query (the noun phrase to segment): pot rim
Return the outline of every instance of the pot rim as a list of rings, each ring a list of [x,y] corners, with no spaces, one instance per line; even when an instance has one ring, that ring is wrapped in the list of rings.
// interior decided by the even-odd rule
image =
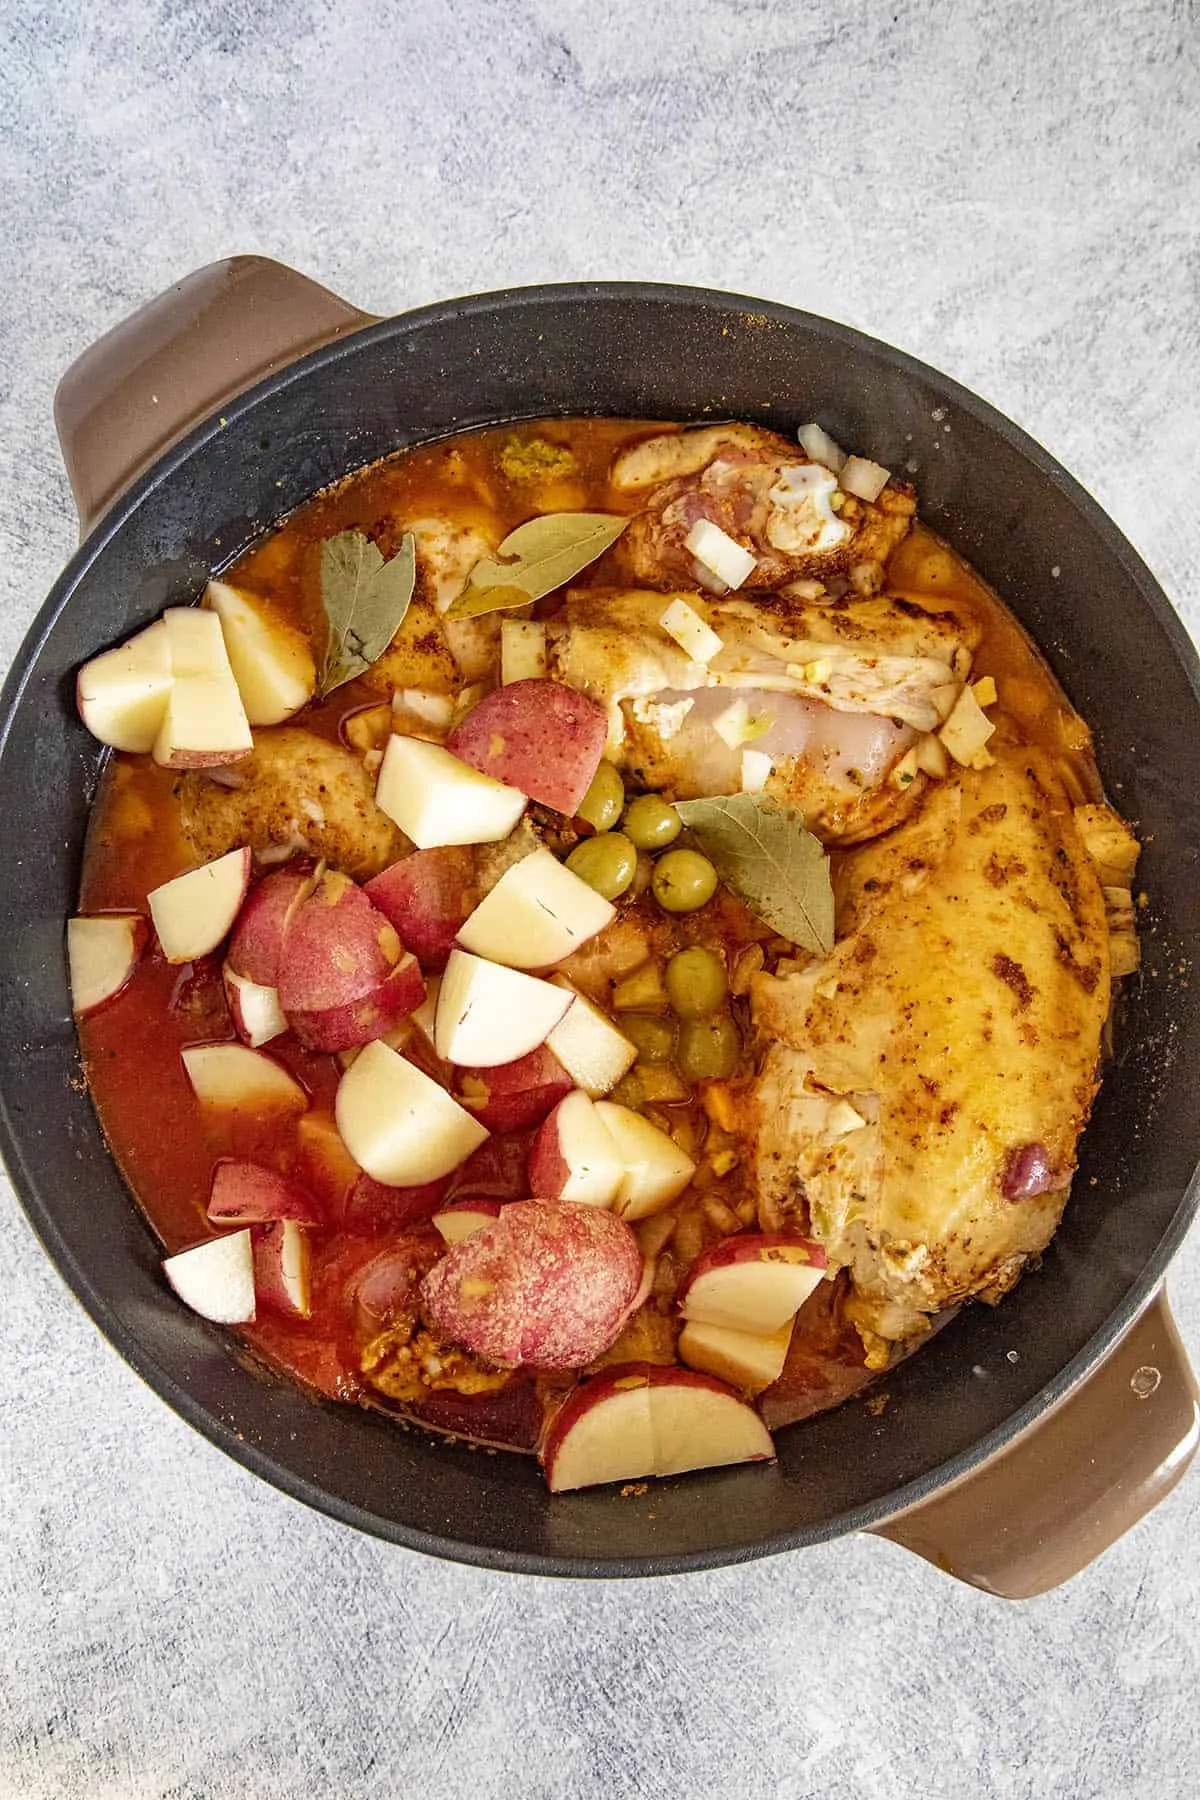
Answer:
[[[1052,1410],[1102,1363],[1151,1301],[1200,1204],[1200,1165],[1194,1172],[1152,1256],[1105,1321],[1051,1381],[971,1447],[874,1501],[833,1515],[825,1521],[744,1544],[682,1554],[607,1558],[558,1556],[495,1549],[407,1526],[335,1497],[264,1452],[191,1397],[111,1311],[62,1237],[26,1163],[20,1130],[0,1090],[0,1148],[22,1208],[58,1272],[110,1344],[153,1390],[216,1447],[284,1493],[339,1522],[424,1554],[492,1570],[583,1579],[679,1574],[733,1565],[877,1528],[979,1468]],[[617,281],[528,285],[441,301],[379,320],[315,350],[251,385],[177,440],[122,492],[71,557],[25,634],[0,693],[0,758],[7,750],[15,709],[36,668],[47,636],[97,558],[149,496],[229,424],[286,388],[357,354],[363,344],[401,336],[450,315],[484,316],[531,305],[622,300],[661,305],[732,306],[805,327],[812,334],[916,376],[1001,437],[1070,503],[1122,567],[1155,618],[1179,660],[1200,713],[1200,654],[1149,567],[1091,495],[1041,446],[999,410],[932,366],[866,333],[795,307],[719,290],[676,284]],[[231,1343],[223,1331],[218,1338],[227,1354]]]

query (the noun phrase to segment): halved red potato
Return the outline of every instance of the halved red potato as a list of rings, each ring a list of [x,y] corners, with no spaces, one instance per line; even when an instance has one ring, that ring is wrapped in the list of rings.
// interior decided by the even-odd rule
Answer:
[[[243,847],[169,880],[149,892],[147,900],[159,943],[168,962],[176,964],[191,962],[212,952],[231,931],[246,895],[251,875],[251,850]]]
[[[822,1245],[812,1240],[784,1234],[745,1233],[728,1237],[701,1253],[687,1270],[677,1296],[684,1317],[737,1331],[769,1335],[789,1322],[826,1275],[827,1257]]]
[[[378,989],[399,961],[403,950],[395,929],[350,877],[328,870],[288,913],[283,931],[276,984],[285,1015],[311,1014],[347,1006]]]
[[[572,1080],[546,1045],[542,1045],[512,1062],[489,1068],[456,1070],[452,1089],[456,1098],[492,1132],[522,1131],[540,1124],[572,1088]]]
[[[441,1243],[435,1233],[414,1231],[392,1243],[359,1268],[347,1295],[347,1302],[356,1331],[367,1340],[402,1317],[415,1318],[419,1307],[421,1279],[441,1252]]]
[[[202,1105],[223,1111],[300,1114],[308,1109],[308,1095],[286,1068],[265,1053],[239,1043],[211,1043],[186,1046],[180,1054],[195,1095]]]
[[[90,732],[103,743],[127,752],[145,754],[152,749],[163,721],[172,682],[170,651],[165,626],[160,619],[119,646],[92,659],[77,672],[76,701],[81,719]]]
[[[264,1224],[287,1220],[308,1225],[320,1225],[323,1221],[321,1211],[313,1197],[296,1182],[266,1166],[242,1159],[222,1159],[214,1168],[207,1211],[209,1221],[218,1226]]]
[[[785,1365],[794,1322],[790,1319],[774,1333],[762,1335],[698,1321],[686,1321],[677,1341],[678,1356],[689,1366],[723,1380],[744,1393],[755,1396],[777,1381]]]
[[[67,925],[67,944],[69,975],[73,1012],[80,1017],[86,1016],[122,990],[132,975],[149,935],[147,923],[138,913],[71,917]]]
[[[360,1172],[347,1198],[344,1216],[344,1228],[352,1232],[368,1232],[407,1229],[428,1223],[441,1205],[447,1191],[448,1177],[408,1186],[391,1186]]]
[[[561,961],[605,928],[615,916],[615,907],[558,860],[549,849],[541,847],[512,865],[468,917],[458,933],[458,944],[474,954],[519,969],[543,969]]]
[[[418,1401],[406,1402],[399,1411],[425,1427],[479,1444],[525,1453],[536,1450],[543,1422],[543,1409],[535,1382],[515,1375],[503,1388],[476,1394],[462,1394],[452,1389],[432,1390]]]
[[[516,681],[492,691],[449,734],[446,748],[482,773],[568,816],[574,815],[595,775],[604,750],[609,725],[604,708],[589,697],[558,682],[544,678]]]
[[[495,1221],[450,1249],[422,1282],[422,1301],[435,1326],[474,1354],[501,1365],[570,1370],[591,1361],[616,1340],[637,1294],[643,1277],[643,1259],[632,1231],[609,1213],[594,1207],[520,1200],[503,1208]]]
[[[422,850],[449,845],[466,845],[496,842],[508,836],[526,808],[526,794],[492,779],[443,747],[416,738],[392,734],[385,751],[376,786],[376,805]]]
[[[502,1202],[481,1197],[452,1203],[433,1214],[432,1223],[448,1245],[456,1244],[491,1224],[499,1215],[502,1209]]]
[[[395,928],[404,944],[415,954],[425,970],[441,971],[452,949],[459,929],[470,914],[473,903],[474,860],[468,847],[449,845],[414,852],[367,883],[364,892]]]
[[[562,1100],[536,1133],[529,1153],[528,1176],[530,1193],[536,1197],[610,1207],[616,1199],[625,1176],[625,1164],[613,1138],[589,1096],[578,1089]]]
[[[305,861],[262,877],[250,890],[238,918],[227,953],[227,965],[240,976],[263,986],[277,988],[284,939],[291,915],[315,885],[313,865]]]
[[[774,1443],[757,1413],[728,1386],[704,1374],[675,1367],[652,1364],[629,1364],[610,1368],[576,1390],[554,1418],[540,1457],[552,1492],[774,1458]]]
[[[608,1095],[636,1060],[637,1049],[605,1014],[561,976],[551,976],[552,983],[575,996],[571,1007],[547,1038],[547,1044],[578,1086],[594,1099]]]
[[[435,1181],[461,1164],[488,1136],[487,1130],[434,1080],[379,1040],[364,1047],[340,1081],[334,1110],[338,1129],[351,1155],[368,1174],[389,1186],[411,1186]]]
[[[280,1006],[277,988],[257,983],[237,974],[227,962],[221,971],[230,1014],[239,1037],[254,1049],[287,1031],[288,1022]]]
[[[165,1259],[162,1265],[167,1280],[178,1295],[193,1311],[212,1322],[228,1324],[251,1322],[255,1317],[254,1262],[250,1229],[246,1229],[211,1239]]]
[[[435,1048],[442,1060],[473,1068],[491,1068],[517,1060],[541,1045],[572,1003],[571,994],[533,977],[455,949],[450,956],[441,980],[435,1024]]]
[[[425,985],[416,958],[404,951],[399,962],[374,990],[353,1001],[314,1011],[293,1010],[286,1016],[296,1036],[308,1049],[331,1052],[358,1047],[383,1036],[420,1006],[425,998]]]
[[[256,1305],[292,1317],[307,1318],[311,1316],[311,1261],[309,1244],[303,1227],[293,1219],[284,1219],[257,1228],[251,1233]]]
[[[695,1172],[695,1164],[666,1133],[639,1114],[610,1100],[595,1101],[595,1110],[614,1142],[624,1170],[615,1203],[615,1210],[621,1218],[633,1221],[663,1210],[686,1189]]]
[[[262,599],[219,581],[209,581],[202,604],[219,616],[227,656],[249,723],[253,726],[275,725],[300,710],[312,696],[316,685],[315,663],[305,635],[276,614]]]

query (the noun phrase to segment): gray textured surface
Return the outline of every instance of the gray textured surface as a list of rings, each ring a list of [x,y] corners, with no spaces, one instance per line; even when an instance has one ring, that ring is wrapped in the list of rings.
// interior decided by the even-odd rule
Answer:
[[[5,663],[73,543],[73,523],[49,420],[56,375],[101,330],[189,268],[242,249],[280,256],[380,312],[508,282],[599,276],[654,277],[731,287],[828,312],[913,350],[997,402],[1078,472],[1133,539],[1196,626],[1200,621],[1200,517],[1195,506],[1199,25],[1193,1],[812,5],[803,0],[461,0],[392,5],[363,0],[122,0],[119,6],[5,0],[0,15],[0,544],[0,655]],[[1200,1483],[1193,1474],[1156,1515],[1065,1591],[1017,1609],[953,1585],[888,1545],[865,1539],[710,1577],[611,1588],[523,1582],[438,1565],[354,1536],[286,1501],[222,1459],[145,1391],[70,1301],[3,1189],[0,1204],[6,1282],[0,1328],[0,1795],[90,1800],[419,1794],[426,1800],[696,1794],[731,1800],[910,1796],[1180,1796],[1196,1792]],[[1186,1337],[1200,1354],[1200,1240],[1192,1238],[1171,1281]]]

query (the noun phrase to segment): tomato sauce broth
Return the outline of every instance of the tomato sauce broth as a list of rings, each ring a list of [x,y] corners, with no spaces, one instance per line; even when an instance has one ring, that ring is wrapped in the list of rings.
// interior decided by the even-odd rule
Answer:
[[[485,430],[403,453],[351,476],[304,505],[225,573],[230,582],[266,599],[320,644],[320,545],[338,531],[362,529],[391,554],[405,520],[440,512],[468,524],[481,515],[509,530],[539,511],[631,511],[639,500],[612,490],[607,474],[617,450],[663,427],[641,422],[584,418]],[[214,1162],[227,1155],[252,1158],[286,1173],[304,1172],[297,1121],[206,1116],[193,1097],[179,1054],[191,1043],[236,1040],[216,958],[180,968],[167,964],[156,946],[148,949],[127,989],[79,1024],[85,1073],[105,1136],[135,1198],[169,1253],[211,1234],[205,1211]],[[954,553],[918,523],[891,560],[888,589],[933,607],[951,601],[974,612],[984,635],[973,673],[1005,678],[995,719],[1001,733],[1041,745],[1055,754],[1076,797],[1097,800],[1101,790],[1086,728],[1070,707],[1038,652],[1000,602]],[[178,773],[156,767],[148,757],[111,756],[100,784],[85,849],[80,912],[147,911],[147,893],[195,863],[180,830],[175,795]],[[314,1235],[312,1318],[293,1321],[263,1316],[241,1334],[270,1360],[322,1393],[343,1398],[363,1397],[351,1288],[361,1269],[396,1237],[396,1230],[348,1231],[333,1207],[326,1231]],[[505,442],[534,435],[571,450],[577,466],[569,476],[537,483],[508,481],[497,462]],[[268,1047],[309,1092],[312,1112],[330,1119],[340,1070],[335,1057],[308,1053],[288,1034]],[[352,682],[299,716],[305,727],[333,740],[354,709],[380,700],[364,683]],[[429,1417],[450,1430],[463,1425],[472,1409],[455,1394],[438,1395]],[[731,950],[764,934],[735,902],[727,933]],[[603,557],[578,585],[604,585],[613,578]],[[683,920],[672,927],[679,942],[689,941],[693,929]],[[527,1402],[517,1393],[506,1404],[516,1417]]]

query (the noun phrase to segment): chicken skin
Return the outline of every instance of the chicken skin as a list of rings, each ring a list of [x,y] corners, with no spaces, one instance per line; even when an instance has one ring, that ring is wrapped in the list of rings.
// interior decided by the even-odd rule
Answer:
[[[922,1334],[934,1316],[971,1298],[999,1299],[1050,1240],[1066,1203],[1078,1141],[1097,1088],[1102,1033],[1110,1002],[1109,940],[1104,895],[1051,759],[1036,750],[1009,746],[984,771],[963,770],[931,789],[917,813],[889,835],[847,853],[837,878],[839,940],[830,956],[797,973],[755,978],[751,1011],[765,1051],[752,1092],[748,1125],[761,1215],[770,1229],[800,1223],[824,1244],[832,1266],[850,1271],[847,1312],[862,1334],[872,1366],[885,1366],[895,1347]]]
[[[618,455],[610,478],[617,493],[646,499],[618,545],[618,559],[632,581],[662,587],[686,587],[697,582],[723,592],[687,549],[685,540],[698,521],[709,520],[758,559],[744,587],[774,592],[798,580],[807,582],[846,578],[856,592],[875,592],[881,587],[886,559],[910,528],[916,503],[909,487],[891,480],[873,503],[840,491],[834,472],[808,457],[796,443],[755,425],[733,424],[665,434],[646,439]]]

